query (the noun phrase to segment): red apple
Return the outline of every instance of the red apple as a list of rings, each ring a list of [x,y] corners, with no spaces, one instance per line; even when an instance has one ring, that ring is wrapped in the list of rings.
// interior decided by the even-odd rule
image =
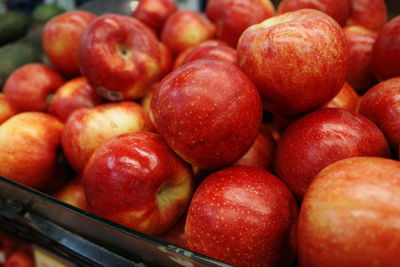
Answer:
[[[87,81],[84,77],[79,77],[71,80],[65,83],[56,91],[51,100],[49,107],[49,112],[60,119],[64,123],[72,112],[79,108],[86,107],[93,107],[101,103],[102,99],[90,86]]]
[[[64,82],[63,78],[55,71],[46,65],[39,63],[30,63],[24,65],[13,72],[7,79],[2,92],[15,103],[21,111],[39,111],[43,112],[47,110],[49,103],[49,98]]]
[[[275,10],[273,5],[270,0],[209,0],[206,7],[206,13],[209,19],[215,23],[216,27],[216,37],[226,42],[232,47],[236,47],[239,38],[245,29],[254,24],[259,23],[275,15]]]
[[[76,177],[70,181],[62,186],[60,190],[53,196],[59,200],[83,210],[87,210],[87,203],[81,177]]]
[[[90,85],[103,97],[110,100],[119,100],[140,98],[145,95],[152,83],[159,79],[161,74],[164,70],[164,52],[155,35],[148,27],[136,19],[128,16],[113,14],[107,14],[99,17],[92,22],[83,36],[81,42],[79,49],[79,63],[82,73],[88,80]]]
[[[358,156],[389,156],[389,146],[382,132],[378,129],[376,125],[363,116],[343,109],[329,108],[324,108],[310,113],[292,123],[285,131],[278,144],[275,156],[274,168],[276,173],[291,189],[298,199],[302,199],[308,187],[318,172],[331,163],[346,158]]]
[[[132,13],[132,17],[136,18],[153,30],[158,34],[160,33],[163,26],[168,17],[177,10],[177,4],[172,0],[140,0],[137,7]]]
[[[186,161],[200,168],[213,169],[227,165],[236,161],[246,153],[256,138],[261,120],[261,102],[256,88],[246,76],[237,67],[232,64],[221,61],[201,59],[185,64],[168,75],[155,90],[151,103],[151,118],[157,130],[171,148]]]
[[[348,56],[347,42],[340,26],[331,18],[320,11],[309,9],[298,10],[271,18],[248,28],[242,35],[239,41],[237,50],[240,68],[255,84],[260,91],[265,109],[270,112],[285,116],[294,116],[304,113],[322,105],[334,97],[340,90],[344,83],[347,72]]]
[[[200,59],[211,59],[220,60],[236,65],[238,65],[237,57],[237,53],[236,50],[226,45],[212,45],[214,46],[208,45],[201,45],[200,43],[200,45],[194,48],[185,58],[182,64],[183,64],[194,61]]]
[[[76,76],[80,73],[78,61],[78,49],[81,38],[84,32],[87,28],[90,22],[96,18],[96,15],[90,12],[79,10],[64,13],[53,18],[47,22],[43,30],[42,37],[42,45],[45,52],[51,63],[63,74],[67,76]]]
[[[35,267],[35,264],[33,259],[32,256],[24,252],[17,251],[17,252],[12,253],[6,260],[3,266],[4,267]]]
[[[176,56],[185,50],[198,44],[202,42],[210,39],[214,36],[215,30],[215,26],[201,13],[189,10],[182,10],[174,13],[168,18],[164,26],[161,34],[161,38],[162,42],[166,45],[174,56]]]
[[[388,159],[371,157],[356,157],[339,161],[330,165],[321,171],[310,186],[303,201],[299,217],[298,236],[299,258],[300,266],[350,267],[355,266],[397,266],[400,261],[400,233],[399,229],[400,213],[400,162]]]
[[[384,0],[350,0],[351,8],[351,13],[349,18],[347,22],[348,25],[359,25],[364,27],[373,31],[377,31],[386,23],[387,19],[387,10],[386,5]]]
[[[160,44],[159,42],[161,56],[160,61],[160,69],[161,67],[159,79],[160,80],[171,71],[173,63],[173,61],[171,53],[166,45],[160,42]]]
[[[93,108],[82,108],[77,110],[71,114],[66,123],[62,135],[62,144],[63,150],[71,166],[79,173],[81,173],[92,154],[99,146],[112,137],[123,133],[140,131],[149,129],[151,125],[147,115],[142,106],[134,102],[126,102],[110,103],[99,105]]]
[[[349,64],[347,76],[346,80],[355,90],[360,91],[364,91],[368,89],[377,82],[375,76],[372,71],[372,67],[371,63],[372,59],[372,54],[373,46],[376,40],[377,34],[360,26],[349,26],[342,28],[345,34],[348,42],[349,48]]]
[[[200,185],[193,196],[186,219],[185,232],[188,245],[190,249],[236,266],[288,266],[293,259],[292,244],[297,217],[297,205],[291,192],[280,180],[268,172],[257,168],[247,167],[229,167],[216,172],[207,177]]]
[[[269,171],[273,170],[272,169],[273,162],[275,151],[276,145],[274,140],[270,132],[265,129],[258,134],[256,140],[247,152],[237,161],[232,166],[244,166],[255,167]]]
[[[357,110],[360,98],[359,96],[353,88],[347,83],[345,83],[341,90],[339,92],[334,98],[324,105],[322,106],[324,107],[337,108],[341,108],[346,109],[350,111],[357,112]]]
[[[25,185],[38,189],[43,188],[54,176],[57,163],[57,152],[60,147],[60,141],[63,125],[59,120],[52,116],[44,113],[34,112],[24,112],[13,116],[0,126],[0,175]]]
[[[169,243],[183,248],[187,248],[187,244],[186,239],[185,232],[184,232],[186,220],[186,215],[183,215],[174,226],[164,233],[157,237]]]
[[[192,195],[193,185],[191,170],[165,143],[159,135],[143,131],[134,133],[128,133],[114,137],[96,150],[84,170],[83,179],[84,188],[89,206],[94,213],[123,225],[148,234],[157,235],[167,231],[183,214],[186,210]]]
[[[2,93],[0,93],[0,125],[11,117],[18,113],[19,113],[19,109],[15,103],[8,97]]]
[[[359,109],[359,113],[365,116],[377,125],[385,135],[388,141],[396,151],[400,143],[400,77],[396,77],[382,82],[368,90],[361,98]]]
[[[400,76],[400,16],[396,16],[386,23],[380,31],[379,30],[378,36],[374,44],[373,48],[372,65],[373,71],[377,78],[382,81],[393,77]]]
[[[351,7],[349,0],[282,0],[279,5],[278,9],[278,13],[281,14],[288,12],[294,11],[307,8],[314,9],[321,11],[325,13],[331,17],[339,24],[344,27],[350,15]]]

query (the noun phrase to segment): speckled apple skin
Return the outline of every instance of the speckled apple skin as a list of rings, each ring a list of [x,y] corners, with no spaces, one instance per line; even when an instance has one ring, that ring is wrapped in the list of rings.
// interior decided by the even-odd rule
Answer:
[[[318,266],[334,267],[341,266],[345,267],[362,266],[397,266],[400,261],[400,234],[398,221],[400,220],[400,162],[388,159],[371,157],[356,157],[335,162],[321,171],[310,186],[303,201],[299,217],[298,232],[299,261],[301,266],[313,267]]]
[[[267,111],[284,116],[295,116],[309,111],[325,103],[334,97],[340,90],[344,83],[347,72],[348,58],[348,46],[343,32],[339,25],[331,18],[320,11],[309,9],[303,9],[271,18],[248,28],[242,35],[239,41],[237,50],[239,61],[239,65],[243,72],[252,80],[259,90],[263,100],[264,107]]]
[[[339,92],[334,98],[324,105],[323,106],[323,107],[336,108],[342,108],[353,112],[357,112],[358,107],[360,99],[359,95],[357,93],[348,83],[345,83],[342,88]]]
[[[232,47],[236,48],[239,38],[245,29],[254,24],[258,23],[275,15],[275,10],[271,0],[211,0],[207,2],[206,11],[207,16],[216,26],[216,37],[228,43]]]
[[[66,121],[71,113],[77,109],[86,107],[87,108],[96,106],[103,102],[103,100],[94,90],[87,82],[86,78],[82,77],[77,77],[66,82],[59,88],[57,90],[53,96],[49,106],[49,112],[64,122]]]
[[[393,148],[396,149],[400,143],[400,77],[396,77],[382,82],[368,90],[361,98],[359,109],[359,113],[365,116],[377,125],[382,131]]]
[[[315,9],[320,11],[328,15],[334,19],[341,26],[345,25],[350,15],[351,8],[349,0],[284,0],[280,2],[278,9],[278,13],[281,14],[302,9]]]
[[[372,70],[372,56],[373,46],[375,42],[377,37],[377,33],[371,31],[361,26],[347,26],[343,28],[349,47],[349,63],[347,76],[346,80],[355,90],[363,92],[370,88],[372,86],[378,82]]]
[[[237,53],[236,50],[226,45],[219,45],[213,46],[205,45],[201,46],[202,45],[195,47],[185,58],[183,62],[183,64],[194,61],[200,59],[211,59],[224,61],[235,65],[238,65]]]
[[[386,23],[379,32],[375,44],[374,42],[373,50],[372,65],[373,71],[378,79],[382,81],[393,77],[400,76],[400,16],[396,16]]]
[[[134,102],[125,101],[117,103],[110,103],[99,105],[93,108],[81,108],[73,112],[65,123],[65,127],[62,134],[62,145],[64,153],[72,167],[79,173],[81,173],[90,157],[97,148],[107,140],[114,136],[125,133],[152,129],[148,116],[142,106]]]
[[[363,116],[343,109],[327,108],[323,108],[308,114],[292,123],[285,131],[279,142],[275,156],[274,168],[276,173],[288,186],[294,193],[298,199],[302,199],[308,187],[318,172],[331,163],[346,158],[360,156],[376,156],[386,157],[390,155],[389,146],[383,134],[376,125]]]
[[[169,229],[180,217],[186,211],[193,192],[192,172],[188,165],[177,156],[165,143],[158,134],[144,132],[129,133],[117,136],[111,139],[97,150],[93,155],[85,168],[83,176],[83,184],[90,210],[99,215],[123,225],[148,234],[157,235],[162,233]]]
[[[233,163],[246,153],[256,139],[261,121],[262,111],[260,97],[257,90],[250,80],[235,65],[221,61],[203,59],[185,64],[164,78],[159,87],[155,89],[150,108],[152,120],[157,130],[171,148],[186,161],[198,167],[206,169],[215,169]]]
[[[79,57],[79,63],[82,74],[88,79],[89,83],[101,96],[110,100],[117,101],[125,99],[138,99],[145,95],[151,84],[157,80],[161,74],[162,70],[162,62],[163,53],[160,47],[159,42],[154,32],[138,20],[132,17],[114,14],[106,14],[95,19],[90,25],[82,38],[78,53]]]
[[[60,147],[62,129],[63,125],[59,120],[52,116],[44,113],[36,112],[23,112],[12,117],[5,122],[0,127],[0,175],[30,187],[37,189],[42,189],[53,177],[57,163],[57,152]]]
[[[19,109],[15,103],[8,97],[2,93],[0,93],[0,124],[1,124],[16,114],[20,112]]]
[[[172,0],[140,0],[137,7],[132,13],[132,17],[133,17],[139,20],[158,34],[160,33],[165,22],[169,16],[177,10],[177,4]]]
[[[297,205],[291,192],[280,180],[268,172],[257,168],[247,167],[229,167],[214,173],[207,177],[200,185],[193,196],[189,209],[186,221],[185,230],[186,237],[189,248],[203,254],[237,266],[288,266],[293,257],[291,244],[297,218]]]
[[[64,13],[55,17],[47,22],[43,30],[42,39],[42,45],[45,52],[50,61],[62,74],[70,77],[79,75],[80,73],[78,61],[78,49],[81,38],[91,21],[95,19],[96,15],[90,12],[81,10],[77,10]]]
[[[7,79],[3,88],[3,93],[15,103],[21,111],[36,111],[43,112],[47,111],[48,105],[47,97],[52,94],[64,83],[63,77],[53,69],[41,63],[30,63],[24,65],[13,72]]]
[[[189,48],[197,45],[205,41],[213,38],[215,33],[215,27],[206,16],[198,12],[187,10],[181,10],[172,14],[166,21],[161,34],[161,40],[169,49],[175,57],[185,50]]]
[[[364,27],[373,31],[378,31],[386,23],[387,19],[387,9],[386,4],[384,0],[350,0],[351,8],[351,13],[346,24],[351,25],[359,25]]]

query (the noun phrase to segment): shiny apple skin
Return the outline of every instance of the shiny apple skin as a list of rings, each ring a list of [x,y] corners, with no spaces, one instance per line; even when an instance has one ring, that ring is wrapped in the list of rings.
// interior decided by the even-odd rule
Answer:
[[[93,108],[81,108],[72,113],[66,122],[62,135],[62,145],[64,153],[72,167],[79,173],[81,173],[90,157],[97,148],[107,140],[114,136],[129,132],[148,130],[151,126],[146,113],[142,106],[134,102],[125,101],[117,103],[110,103],[99,105]]]
[[[323,107],[332,108],[342,108],[353,112],[357,112],[360,99],[360,98],[356,91],[347,83],[345,83],[342,88],[339,92],[334,98],[324,105],[323,106]]]
[[[373,31],[378,31],[386,23],[387,19],[387,9],[386,4],[384,0],[350,0],[351,8],[351,14],[347,22],[348,25],[359,25],[364,27]]]
[[[209,0],[206,7],[206,12],[207,16],[216,26],[216,36],[217,38],[226,42],[232,47],[236,48],[237,43],[241,35],[245,29],[254,24],[259,23],[275,15],[275,10],[273,5],[270,0]]]
[[[283,180],[294,193],[299,200],[303,198],[307,188],[318,172],[331,163],[346,158],[360,156],[367,156],[388,157],[390,154],[389,146],[383,134],[376,125],[363,116],[343,109],[325,108],[310,113],[292,123],[285,131],[278,144],[275,156],[274,168],[277,176]]]
[[[87,210],[87,203],[85,193],[83,187],[82,178],[80,177],[75,177],[70,181],[63,185],[59,191],[53,196],[59,200],[83,210]]]
[[[159,135],[143,131],[141,132],[123,134],[112,138],[95,152],[85,168],[83,176],[83,184],[90,210],[99,215],[123,225],[148,234],[157,235],[167,231],[183,214],[187,209],[193,190],[192,174],[189,166],[176,155],[165,143]]]
[[[321,171],[308,189],[302,204],[299,218],[298,237],[300,266],[348,267],[353,266],[397,266],[400,260],[400,233],[398,223],[400,219],[400,162],[388,159],[371,157],[356,157],[335,162]]]
[[[0,94],[0,125],[7,120],[16,114],[20,112],[19,109],[15,103],[8,97],[5,94],[1,93]]]
[[[94,90],[87,82],[86,78],[82,77],[77,77],[66,82],[59,88],[57,90],[53,96],[49,106],[49,112],[64,122],[66,121],[71,113],[77,109],[87,107],[87,108],[96,106],[103,102],[103,100]]]
[[[63,129],[63,125],[59,120],[52,116],[44,113],[36,112],[23,112],[12,117],[5,122],[0,126],[0,176],[2,176],[30,187],[37,189],[42,189],[53,177],[57,163],[57,151],[60,147],[61,140],[61,133]]]
[[[343,32],[339,25],[331,18],[320,11],[309,9],[298,10],[271,18],[248,28],[242,35],[239,41],[237,50],[240,69],[252,80],[259,90],[262,98],[264,107],[267,111],[287,117],[300,115],[322,105],[334,97],[340,90],[344,83],[347,72],[348,58],[348,46]]]
[[[41,63],[29,63],[15,70],[7,79],[3,88],[3,93],[15,103],[21,111],[38,111],[43,112],[47,111],[48,105],[48,97],[56,91],[64,82],[63,77],[53,69]]]
[[[88,26],[96,17],[96,15],[90,12],[81,10],[77,10],[64,13],[57,16],[47,22],[43,30],[42,37],[42,45],[45,52],[52,65],[64,75],[69,77],[78,76],[80,73],[78,61],[78,50],[81,38]]]
[[[287,266],[293,258],[293,253],[291,244],[297,218],[297,205],[291,192],[280,180],[268,172],[260,169],[249,167],[229,167],[213,173],[202,182],[196,191],[191,202],[186,220],[185,231],[187,242],[190,249],[236,266]]]
[[[163,28],[161,35],[161,40],[169,49],[174,57],[175,57],[185,50],[207,40],[212,39],[215,33],[215,26],[210,22],[206,16],[198,12],[187,10],[181,10],[172,14],[167,20]]]
[[[393,149],[396,150],[400,143],[400,77],[396,77],[380,83],[368,90],[361,98],[359,109],[359,113],[365,116],[377,125],[382,130]]]
[[[140,0],[137,7],[132,13],[132,17],[133,17],[139,20],[158,34],[160,33],[164,24],[168,17],[176,11],[177,7],[176,3],[172,0]]]
[[[145,95],[151,84],[159,79],[162,71],[163,71],[162,62],[163,53],[157,38],[153,31],[136,19],[131,17],[115,14],[106,14],[97,18],[92,22],[83,36],[81,42],[79,49],[79,64],[83,75],[88,79],[89,83],[96,91],[100,95],[104,98],[115,101],[130,99],[138,99]]]
[[[378,79],[382,81],[393,77],[400,76],[400,16],[396,16],[386,23],[379,32],[375,44],[374,42],[373,50],[372,65],[373,71]]]
[[[232,64],[221,61],[201,59],[185,64],[168,75],[154,92],[150,107],[151,111],[150,116],[157,130],[171,148],[186,161],[195,166],[206,169],[215,169],[233,163],[246,153],[256,138],[261,121],[262,111],[260,98],[256,88],[248,78],[237,67]]]
[[[346,23],[350,15],[351,8],[350,4],[348,0],[284,0],[280,2],[278,9],[278,13],[281,14],[288,12],[294,11],[307,8],[314,9],[321,11],[333,18],[339,25],[344,26]]]
[[[378,82],[372,70],[372,56],[373,46],[375,42],[377,37],[377,33],[371,31],[361,26],[347,26],[343,28],[343,30],[346,36],[349,46],[349,64],[347,76],[346,80],[356,91],[363,92],[370,88],[372,86]]]
[[[237,66],[238,65],[237,54],[236,50],[226,45],[209,46],[203,45],[204,46],[199,46],[194,48],[185,58],[183,62],[183,64],[194,61],[200,59],[211,59],[224,61],[233,64]]]

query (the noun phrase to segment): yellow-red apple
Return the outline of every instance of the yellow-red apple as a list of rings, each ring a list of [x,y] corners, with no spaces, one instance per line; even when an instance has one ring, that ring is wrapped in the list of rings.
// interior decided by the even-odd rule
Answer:
[[[15,103],[8,97],[5,94],[1,93],[0,94],[0,125],[11,117],[18,113],[19,113],[19,109]]]
[[[345,83],[341,90],[339,92],[334,98],[324,105],[323,106],[323,107],[334,108],[341,108],[346,109],[350,111],[357,112],[360,98],[359,96],[353,88],[347,83]]]
[[[350,0],[351,8],[351,13],[346,24],[351,25],[359,25],[364,27],[373,31],[377,31],[386,23],[387,19],[387,9],[386,4],[384,0]]]

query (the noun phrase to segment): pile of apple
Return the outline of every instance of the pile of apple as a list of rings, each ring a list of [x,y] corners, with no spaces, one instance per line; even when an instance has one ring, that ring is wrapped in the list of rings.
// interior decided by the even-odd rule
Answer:
[[[7,80],[0,99],[0,175],[55,196],[66,202],[123,225],[228,263],[240,266],[287,266],[297,262],[302,266],[400,266],[400,164],[398,157],[400,138],[400,15],[388,21],[384,0],[283,0],[276,10],[269,0],[209,0],[205,14],[179,9],[172,0],[141,0],[131,16],[112,14],[97,16],[85,11],[73,11],[58,16],[47,23],[43,31],[43,48],[52,66],[28,64],[15,71]]]

